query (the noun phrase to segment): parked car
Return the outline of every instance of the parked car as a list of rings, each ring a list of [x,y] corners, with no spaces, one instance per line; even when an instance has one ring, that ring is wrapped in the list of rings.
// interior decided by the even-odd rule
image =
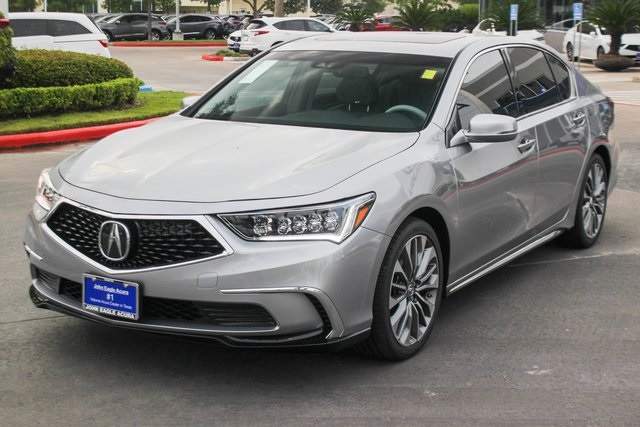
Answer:
[[[500,27],[495,24],[493,20],[489,19],[481,20],[471,32],[476,35],[487,36],[503,36],[507,34],[506,29]],[[517,35],[524,38],[531,39],[544,44],[545,40],[543,33],[536,30],[518,30]]]
[[[381,15],[373,19],[371,23],[363,27],[364,31],[370,30],[377,31],[406,31],[410,29],[405,26],[402,20],[399,16],[387,16]]]
[[[127,13],[123,14],[119,14],[97,24],[110,41],[123,39],[130,40],[144,40],[148,39],[148,29],[147,25],[148,15],[145,13]],[[152,24],[151,35],[152,40],[160,40],[170,37],[166,27],[166,21],[156,15],[152,15]]]
[[[563,51],[569,59],[576,58],[594,60],[609,51],[611,38],[607,29],[601,26],[595,25],[587,21],[583,21],[582,24],[570,29],[565,35],[563,43]],[[635,59],[638,52],[640,52],[640,33],[628,33],[623,35],[620,50],[620,55],[629,57]]]
[[[95,24],[86,15],[75,13],[41,12],[15,12],[8,15],[13,33],[12,45],[17,49],[34,49],[61,50],[100,55],[106,57],[111,57],[108,47],[107,38]]]
[[[224,33],[223,29],[224,23],[218,16],[201,14],[185,14],[180,16],[180,29],[183,34],[184,38],[195,38],[212,40],[218,38],[222,38]],[[170,36],[175,31],[176,25],[176,19],[175,16],[169,20],[166,26]]]
[[[32,277],[30,296],[35,305],[112,326],[217,339],[233,346],[307,346],[360,344],[373,356],[395,360],[408,358],[420,350],[432,330],[443,297],[462,288],[517,257],[558,237],[569,246],[585,248],[595,244],[603,229],[608,197],[615,184],[619,150],[613,131],[613,103],[554,50],[520,37],[483,37],[454,33],[325,33],[276,46],[240,68],[180,113],[113,135],[42,172],[24,236]],[[545,310],[545,298],[537,298],[536,309]]]
[[[240,46],[242,34],[242,30],[238,30],[228,35],[227,40],[227,47],[228,49],[233,51],[238,52],[240,51]]]
[[[265,17],[251,20],[245,30],[242,30],[242,36],[240,48],[240,52],[245,53],[254,54],[258,53],[278,44],[309,36],[332,32],[333,30],[330,26],[321,21],[312,18],[294,17],[282,18]]]
[[[546,31],[544,33],[544,37],[546,44],[554,48],[559,52],[563,52],[563,44],[564,38],[568,30],[572,28],[574,24],[574,19],[566,19],[561,21],[554,23],[546,27]]]

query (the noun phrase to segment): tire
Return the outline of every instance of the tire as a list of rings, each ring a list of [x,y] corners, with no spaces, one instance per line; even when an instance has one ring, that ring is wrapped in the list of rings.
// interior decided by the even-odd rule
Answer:
[[[603,47],[601,46],[600,45],[597,49],[596,55],[596,59],[598,59],[605,54],[605,51]]]
[[[154,41],[158,41],[162,39],[162,36],[160,31],[154,29],[154,30],[151,31],[151,40]]]
[[[574,248],[586,249],[594,245],[598,239],[603,227],[606,212],[608,179],[607,172],[603,159],[600,155],[594,154],[589,163],[589,165],[580,188],[580,195],[577,204],[574,226],[562,235],[560,241],[566,246]]]
[[[207,29],[204,33],[204,38],[208,40],[212,40],[216,39],[217,36],[215,30],[211,29]]]
[[[570,43],[568,43],[566,47],[567,57],[570,60],[568,61],[573,61],[577,58],[574,55],[573,45]]]
[[[114,40],[114,38],[112,34],[108,31],[104,31],[104,33],[107,38],[107,42],[113,42]]]
[[[399,229],[392,239],[383,261],[376,285],[372,310],[373,317],[370,335],[367,340],[360,344],[360,350],[370,356],[387,360],[403,360],[415,355],[425,344],[436,319],[443,291],[442,256],[437,236],[431,226],[425,222],[416,218],[409,218]]]

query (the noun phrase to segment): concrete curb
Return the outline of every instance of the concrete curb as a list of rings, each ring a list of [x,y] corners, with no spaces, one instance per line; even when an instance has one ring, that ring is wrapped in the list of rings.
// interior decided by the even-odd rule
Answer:
[[[205,42],[183,43],[178,43],[164,42],[160,43],[152,42],[125,43],[121,42],[114,42],[110,44],[110,46],[121,47],[226,47],[227,45],[226,40],[222,40],[218,42]]]
[[[0,149],[7,149],[20,148],[29,146],[78,141],[83,141],[102,138],[118,131],[141,126],[158,119],[158,117],[144,120],[106,125],[42,132],[24,134],[4,135],[0,135]]]

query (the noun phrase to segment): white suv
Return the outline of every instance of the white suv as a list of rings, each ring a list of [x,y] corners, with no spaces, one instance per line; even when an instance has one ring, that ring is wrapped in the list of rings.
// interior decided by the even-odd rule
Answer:
[[[12,44],[16,49],[41,49],[70,51],[91,54],[95,54],[106,57],[111,57],[108,47],[107,38],[102,32],[86,15],[75,13],[41,12],[24,12],[20,13],[9,13],[10,26],[14,33]]]
[[[332,32],[335,31],[330,27],[317,19],[299,17],[279,18],[265,17],[251,20],[246,29],[242,31],[242,35],[240,45],[240,52],[245,53],[254,54],[258,53],[278,44],[309,36]]]

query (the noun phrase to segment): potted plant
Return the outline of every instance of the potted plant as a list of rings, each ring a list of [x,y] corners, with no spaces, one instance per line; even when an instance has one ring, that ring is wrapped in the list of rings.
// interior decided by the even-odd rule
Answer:
[[[608,71],[619,71],[635,64],[634,59],[621,56],[619,52],[623,35],[635,25],[640,25],[640,2],[637,0],[599,0],[593,8],[589,11],[588,18],[592,23],[596,24],[608,29],[610,34],[610,47],[609,51],[594,61],[594,65],[599,68]]]

